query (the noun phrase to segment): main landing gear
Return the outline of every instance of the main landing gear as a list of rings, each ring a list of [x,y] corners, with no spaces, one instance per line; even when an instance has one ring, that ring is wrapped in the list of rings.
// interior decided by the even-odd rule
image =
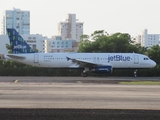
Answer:
[[[89,68],[85,67],[85,69],[83,71],[81,75],[84,77],[87,77],[88,75],[88,73],[87,73],[89,70]]]

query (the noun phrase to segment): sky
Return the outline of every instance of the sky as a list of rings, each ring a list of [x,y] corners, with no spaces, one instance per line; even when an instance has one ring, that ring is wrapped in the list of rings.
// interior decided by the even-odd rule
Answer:
[[[44,36],[50,37],[58,34],[58,22],[63,21],[66,17],[68,13],[76,14],[76,18],[81,22],[85,22],[83,26],[84,30],[83,33],[88,35],[92,34],[96,30],[104,30],[111,34],[118,32],[131,34],[129,35],[134,36],[141,34],[143,29],[148,29],[148,33],[153,34],[160,34],[160,0],[0,0],[0,20],[2,20],[3,12],[6,10],[13,10],[13,8],[30,11],[30,34],[41,34]],[[1,23],[0,26],[1,29]]]

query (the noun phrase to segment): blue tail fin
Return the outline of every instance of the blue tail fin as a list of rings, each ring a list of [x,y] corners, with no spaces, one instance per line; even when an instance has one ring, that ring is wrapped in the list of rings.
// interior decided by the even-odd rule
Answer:
[[[12,49],[12,53],[14,54],[25,53],[35,53],[35,52],[23,39],[15,29],[11,28],[7,28],[7,31],[10,42],[10,45]]]

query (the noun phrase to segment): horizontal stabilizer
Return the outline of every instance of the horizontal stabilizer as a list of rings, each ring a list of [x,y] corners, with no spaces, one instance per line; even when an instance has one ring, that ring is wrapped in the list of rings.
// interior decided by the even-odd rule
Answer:
[[[10,55],[6,55],[6,56],[11,58],[14,59],[22,60],[26,58],[23,56]]]

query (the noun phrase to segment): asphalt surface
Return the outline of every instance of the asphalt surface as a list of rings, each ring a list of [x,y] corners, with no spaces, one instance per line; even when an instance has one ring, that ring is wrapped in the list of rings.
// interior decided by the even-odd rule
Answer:
[[[30,83],[37,82],[49,82],[54,83],[52,82],[57,83],[77,83],[75,82],[80,81],[84,83],[97,83],[95,82],[104,83],[114,83],[116,81],[139,81],[143,80],[148,81],[146,80],[151,81],[149,80],[156,81],[160,81],[160,77],[43,77],[45,76],[37,77],[29,77],[31,76],[26,77],[14,76],[10,76],[6,77],[0,76],[0,82],[12,82],[16,80],[18,80],[20,82],[32,82]]]
[[[160,110],[160,86],[158,85],[129,85],[107,84],[100,84],[84,83],[78,82],[80,83],[1,83],[0,86],[0,103],[4,104],[0,104],[0,108],[63,108],[88,109],[141,109],[156,110]]]
[[[159,78],[140,78],[136,77],[124,78],[106,77],[108,78],[90,77],[85,78],[81,77],[13,77],[0,77],[0,119],[34,119],[54,119],[59,120],[66,119],[73,120],[80,119],[84,120],[90,119],[94,120],[103,119],[128,119],[151,119],[160,119],[160,85],[118,85],[116,81],[150,80],[159,81]]]
[[[14,109],[10,108],[12,109],[0,109],[0,119],[3,120],[159,120],[160,118],[160,116],[159,111],[155,110],[123,110],[107,109]]]

